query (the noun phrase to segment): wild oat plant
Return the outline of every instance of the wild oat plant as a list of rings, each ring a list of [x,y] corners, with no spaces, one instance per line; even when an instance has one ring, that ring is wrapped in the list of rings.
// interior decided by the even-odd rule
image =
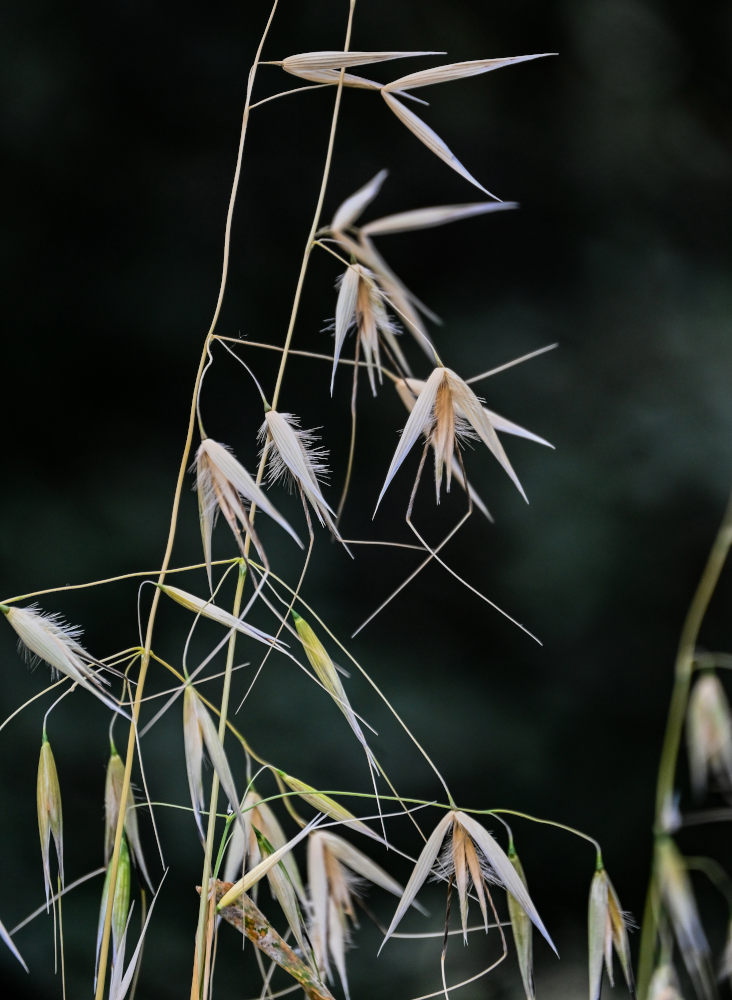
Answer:
[[[263,59],[277,3],[273,6],[249,75],[240,143],[227,220],[220,292],[201,354],[164,554],[157,574],[130,574],[147,621],[132,646],[99,659],[82,644],[80,628],[67,624],[53,611],[53,590],[4,599],[0,608],[25,657],[48,664],[57,678],[42,722],[37,794],[44,904],[59,944],[64,995],[61,901],[75,886],[65,882],[62,795],[53,749],[54,710],[71,693],[111,719],[104,805],[104,847],[94,979],[96,999],[129,997],[145,975],[141,949],[168,872],[156,825],[145,763],[146,735],[166,711],[180,714],[190,801],[186,819],[200,838],[200,886],[189,973],[174,972],[193,999],[212,996],[221,949],[251,951],[257,960],[237,995],[271,997],[302,991],[311,1000],[349,995],[347,960],[365,884],[396,899],[383,944],[398,936],[406,914],[423,909],[418,896],[427,879],[443,884],[447,914],[416,937],[435,937],[435,989],[429,996],[444,996],[485,975],[513,952],[518,990],[533,999],[533,941],[553,952],[554,944],[531,894],[512,823],[552,821],[505,809],[460,807],[440,770],[358,660],[308,600],[308,571],[322,545],[335,540],[347,565],[356,565],[362,544],[401,545],[418,565],[369,620],[431,563],[472,591],[470,599],[509,617],[444,558],[443,550],[474,511],[491,516],[469,479],[469,465],[485,459],[497,462],[523,499],[527,496],[504,447],[512,434],[546,446],[544,439],[487,408],[475,389],[488,372],[471,378],[450,368],[450,344],[434,339],[428,311],[382,257],[382,238],[474,218],[474,225],[489,226],[487,215],[516,207],[493,196],[423,119],[419,91],[536,59],[538,55],[447,62],[435,53],[352,50],[353,0],[350,1],[342,49]],[[217,325],[227,282],[231,228],[250,116],[263,103],[252,100],[259,72],[289,74],[296,91],[329,88],[334,97],[318,203],[307,235],[289,323],[279,343],[219,336]],[[684,859],[672,839],[679,818],[672,787],[681,722],[688,705],[690,757],[697,792],[711,779],[729,789],[732,782],[731,717],[713,661],[694,658],[700,608],[686,635],[659,790],[658,835],[645,938],[643,991],[656,998],[677,996],[674,952],[679,953],[700,996],[713,996],[714,976]],[[378,200],[387,173],[353,179],[353,195],[328,209],[337,125],[350,87],[371,91],[413,136],[482,195],[479,200],[379,215]],[[337,793],[268,758],[247,740],[245,706],[257,678],[291,660],[319,690],[325,714],[335,706],[345,719],[341,734],[358,745],[368,782]],[[365,392],[391,412],[402,411],[401,435],[372,501],[376,513],[411,452],[420,457],[406,510],[387,513],[409,528],[411,543],[389,542],[389,525],[369,540],[344,537],[343,519],[356,453],[356,412]],[[292,357],[305,353],[312,370],[312,393],[330,394],[339,379],[350,385],[352,434],[347,467],[330,473],[341,485],[340,502],[324,487],[328,458],[305,414],[291,413],[282,382]],[[629,991],[634,987],[626,919],[595,839],[555,822],[555,826],[589,843],[589,996],[599,998],[604,966],[612,983],[614,951]],[[206,435],[202,388],[213,365],[236,363],[261,404],[261,423],[248,431],[261,447],[256,468],[247,469],[228,442]],[[434,775],[435,800],[421,801],[394,785],[379,758],[379,741],[351,695],[348,676],[337,661],[365,677]],[[331,333],[318,356],[296,348],[295,326],[313,253],[331,262],[338,291],[322,290],[333,303]],[[411,515],[432,466],[436,503],[456,483],[465,496],[465,515],[430,544]],[[172,561],[181,498],[191,478],[197,492],[203,552],[199,565],[179,567]],[[174,664],[156,648],[156,624],[176,604],[188,616]],[[451,976],[448,944],[454,935],[473,947],[480,932],[488,934],[489,952],[478,944],[474,974],[458,982]],[[360,74],[361,68],[417,57],[434,65],[378,83]],[[280,353],[275,385],[263,387],[256,374],[258,349]],[[280,571],[276,555],[286,544],[303,550],[299,570],[291,580]],[[279,509],[283,481],[302,499],[301,517],[287,521]],[[191,637],[203,629],[218,629],[217,641],[202,658],[193,660]],[[388,872],[388,858],[411,856],[414,870],[404,886]],[[169,691],[162,705],[147,695],[153,671]],[[243,656],[255,666],[243,691],[238,688],[236,666]],[[0,926],[4,943],[24,966],[13,930]],[[221,697],[212,702],[206,682],[224,673]],[[111,586],[107,580],[56,589]],[[704,668],[689,697],[693,667]],[[128,735],[118,751],[112,733]],[[449,924],[451,900],[460,916]],[[406,817],[412,840],[402,836]]]

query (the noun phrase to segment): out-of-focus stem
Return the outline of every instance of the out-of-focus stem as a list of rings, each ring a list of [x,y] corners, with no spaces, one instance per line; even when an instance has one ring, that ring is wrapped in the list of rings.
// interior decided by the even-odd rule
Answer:
[[[686,616],[679,641],[674,671],[674,681],[659,765],[656,791],[654,833],[657,837],[662,830],[663,812],[672,802],[678,757],[693,672],[695,654],[699,631],[732,544],[732,494]],[[638,997],[645,1000],[653,970],[654,949],[658,925],[658,902],[660,895],[656,881],[657,876],[656,851],[655,845],[642,926],[638,974]]]

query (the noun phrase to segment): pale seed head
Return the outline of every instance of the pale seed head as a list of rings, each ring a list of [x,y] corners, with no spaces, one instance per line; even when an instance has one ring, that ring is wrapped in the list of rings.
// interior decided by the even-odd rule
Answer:
[[[460,897],[461,914],[466,913],[470,879],[481,902],[481,892],[487,896],[489,884],[501,886],[512,896],[556,953],[554,946],[523,882],[506,854],[490,834],[475,818],[461,811],[453,810],[444,815],[424,846],[398,905],[394,916],[385,936],[382,946],[394,931],[426,879],[432,873],[441,880],[454,876]],[[453,834],[451,847],[436,865],[443,840],[451,829]],[[487,931],[487,908],[483,899],[481,906]]]
[[[380,840],[379,836],[375,833],[364,823],[334,799],[318,791],[314,787],[278,769],[277,773],[284,783],[301,798],[319,812],[367,836]]]
[[[626,918],[622,911],[615,891],[604,868],[600,867],[595,873],[591,885],[588,914],[589,962],[589,992],[590,1000],[599,1000],[602,976],[603,962],[611,985],[614,986],[612,958],[613,948],[618,956],[630,993],[634,996],[634,984],[630,956]]]
[[[701,796],[706,788],[709,775],[714,775],[724,791],[732,791],[732,721],[729,704],[723,687],[716,673],[707,670],[698,678],[690,694],[687,715],[687,740],[692,784],[696,795]]]
[[[531,921],[525,911],[509,893],[508,895],[508,907],[514,941],[524,990],[527,1000],[534,1000],[535,994],[533,976],[533,938]],[[509,859],[519,877],[526,887],[527,883],[521,861],[511,843],[508,853]]]
[[[102,684],[109,683],[94,669],[104,666],[83,648],[79,642],[81,631],[78,627],[68,625],[57,615],[42,612],[34,607],[2,606],[1,610],[19,638],[19,647],[29,661],[42,660],[47,663],[55,670],[71,679],[90,692],[115,711],[125,714],[113,700],[105,694]]]
[[[316,675],[326,691],[332,697],[347,720],[356,737],[363,747],[373,766],[377,766],[355,713],[352,708],[335,666],[325,648],[305,619],[293,610],[292,614],[296,630],[303,646],[304,651]]]
[[[118,753],[113,750],[108,761],[105,784],[105,834],[104,857],[107,864],[112,853],[119,814],[124,777],[124,765]],[[124,828],[131,853],[141,873],[152,889],[152,883],[143,857],[134,797],[131,787],[128,787],[127,801],[125,813]]]
[[[126,839],[123,833],[121,844],[112,908],[111,928],[112,932],[112,962],[115,966],[121,958],[120,949],[124,942],[131,895],[131,867],[130,856]],[[98,967],[99,956],[110,890],[111,876],[111,864],[107,868],[100,907],[96,947],[96,962]],[[97,977],[95,969],[95,987]]]
[[[656,842],[656,872],[662,899],[668,913],[681,956],[698,994],[702,997],[712,998],[715,994],[710,958],[710,949],[700,919],[691,883],[684,860],[670,836],[661,836]]]
[[[53,890],[50,866],[50,840],[53,836],[60,880],[62,887],[64,882],[63,863],[63,831],[62,808],[60,788],[55,762],[50,743],[44,730],[37,777],[37,809],[47,907]]]
[[[345,953],[349,940],[349,923],[357,924],[354,901],[360,887],[361,880],[365,879],[397,896],[402,893],[402,886],[367,856],[337,835],[329,831],[316,831],[311,833],[308,842],[308,882],[311,904],[310,936],[313,943],[317,965],[331,979],[330,966],[331,959],[338,971],[346,996],[348,996],[348,986],[346,974]]]
[[[228,447],[206,437],[198,448],[195,465],[200,519],[203,545],[208,574],[211,582],[212,532],[217,513],[222,512],[239,546],[243,550],[241,531],[248,532],[261,554],[261,547],[250,522],[248,505],[254,504],[287,531],[302,548],[302,543],[288,523],[276,510],[265,494],[235,457]]]
[[[259,438],[263,445],[268,435],[272,441],[269,451],[269,479],[273,482],[283,477],[287,478],[301,490],[313,509],[321,525],[327,525],[334,537],[341,539],[334,521],[334,512],[322,495],[319,480],[327,475],[326,457],[328,452],[316,444],[317,438],[313,430],[301,430],[297,417],[270,409],[265,413],[265,421],[259,432]]]

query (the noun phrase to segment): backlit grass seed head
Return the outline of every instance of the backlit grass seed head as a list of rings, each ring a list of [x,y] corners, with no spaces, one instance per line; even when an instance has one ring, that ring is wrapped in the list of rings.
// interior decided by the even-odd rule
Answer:
[[[222,788],[228,799],[231,806],[237,813],[238,821],[243,822],[238,807],[239,799],[229,764],[215,725],[207,709],[191,684],[186,684],[183,694],[183,728],[186,769],[195,819],[202,842],[204,838],[201,815],[204,804],[203,780],[202,775],[204,746],[216,773]]]
[[[124,776],[124,765],[118,753],[113,750],[108,761],[105,784],[105,833],[104,856],[105,864],[109,862],[113,850],[120,807]],[[132,788],[128,786],[127,803],[125,812],[124,829],[132,856],[145,880],[152,890],[152,883],[145,863],[140,840],[137,816]]]
[[[66,676],[97,697],[106,705],[115,711],[121,712],[120,708],[104,691],[102,684],[109,684],[93,667],[99,668],[104,666],[87,652],[78,641],[82,633],[78,627],[67,625],[59,615],[42,612],[34,607],[0,606],[7,620],[18,636],[20,649],[30,663],[36,658],[47,663],[56,671]]]
[[[531,921],[526,913],[512,895],[508,894],[507,899],[513,937],[524,990],[527,1000],[534,1000],[535,994],[533,975],[533,937]],[[519,877],[525,886],[527,886],[525,875],[521,862],[515,850],[511,844],[508,854],[509,859]]]
[[[270,855],[285,846],[287,842],[285,835],[274,813],[255,791],[250,791],[245,797],[241,806],[242,823],[235,826],[227,853],[224,881],[233,882],[242,877],[244,870],[253,868]],[[302,952],[306,954],[308,950],[305,943],[299,900],[305,908],[306,896],[294,854],[289,850],[279,863],[267,871],[267,878],[274,896],[279,903]]]
[[[709,1000],[715,996],[714,978],[711,966],[710,949],[700,919],[691,883],[684,860],[670,836],[661,836],[656,842],[656,877],[663,904],[668,914],[680,953],[698,995]]]
[[[696,795],[701,796],[706,789],[709,776],[714,775],[724,792],[732,791],[732,722],[729,705],[722,684],[714,672],[705,672],[697,680],[691,692],[687,713],[687,742],[692,785]]]
[[[37,808],[47,910],[49,909],[50,897],[53,891],[50,864],[50,841],[53,836],[57,860],[59,876],[62,888],[64,883],[63,858],[63,827],[61,793],[55,762],[50,743],[44,730],[40,754],[37,779]]]
[[[227,853],[223,881],[233,882],[240,878],[245,868],[252,868],[262,860],[258,832],[276,851],[288,843],[285,834],[275,814],[268,804],[262,800],[256,791],[250,790],[241,804],[241,812],[243,823],[235,825]],[[294,854],[288,853],[283,859],[282,863],[299,898],[305,902],[306,896]]]
[[[617,896],[604,868],[595,872],[591,885],[588,912],[589,966],[589,992],[590,1000],[599,1000],[601,989],[602,971],[604,963],[611,986],[614,986],[612,956],[613,948],[618,957],[630,993],[634,996],[634,983],[631,962],[626,918],[620,906]]]
[[[291,414],[282,413],[270,408],[265,415],[265,421],[259,431],[259,438],[263,445],[269,435],[271,442],[268,454],[270,483],[285,478],[298,487],[309,502],[322,526],[327,526],[336,539],[341,539],[333,518],[335,513],[322,495],[319,480],[327,475],[326,450],[316,444],[317,437],[313,430],[302,430],[296,417]]]
[[[183,728],[185,761],[190,794],[199,835],[203,842],[204,836],[201,815],[204,805],[203,774],[203,736],[198,717],[199,701],[194,690],[190,685],[186,685],[183,695]]]
[[[444,882],[453,877],[458,893],[464,938],[467,942],[467,922],[468,900],[472,883],[473,898],[477,898],[487,932],[488,926],[489,885],[497,885],[505,889],[516,901],[555,952],[554,945],[531,899],[527,889],[507,855],[484,827],[471,816],[461,811],[452,810],[444,816],[428,839],[419,857],[382,943],[382,947],[393,933],[424,882],[431,874]],[[438,861],[443,842],[451,832],[451,843]]]
[[[376,384],[383,381],[381,369],[380,337],[384,340],[392,357],[400,364],[405,362],[396,338],[399,329],[389,315],[385,300],[374,273],[361,264],[351,264],[339,281],[339,289],[334,322],[334,359],[331,383],[332,396],[335,376],[345,337],[350,330],[355,330],[366,366],[372,394],[376,396]]]
[[[377,766],[355,714],[351,706],[335,666],[325,648],[305,619],[293,610],[292,616],[306,656],[320,682],[336,703],[346,718],[356,737],[363,747],[373,766]]]
[[[120,950],[125,938],[125,931],[130,908],[131,888],[131,869],[130,856],[126,838],[123,834],[121,843],[113,902],[111,923],[113,950],[112,960],[113,964],[122,958]],[[109,895],[111,879],[111,865],[108,864],[105,879],[100,907],[97,935],[96,952],[96,961],[98,966],[99,957]],[[95,969],[95,988],[97,978]]]
[[[417,310],[420,309],[433,320],[438,320],[404,285],[389,267],[365,231],[366,227],[359,228],[354,223],[378,193],[387,174],[383,169],[369,182],[342,203],[337,210],[329,227],[322,231],[335,240],[344,256],[353,258],[355,264],[361,266],[375,284],[385,309],[396,315],[400,324],[411,333],[431,358],[435,358],[430,338]],[[337,304],[337,312],[334,324],[338,358],[347,327],[342,326],[348,314],[355,311],[358,291],[354,275],[349,278],[351,285],[341,289],[343,297]],[[384,338],[393,357],[393,362],[405,375],[411,375],[411,370],[395,336],[388,337],[385,333]],[[371,224],[388,223],[388,217]]]
[[[288,523],[276,510],[265,494],[235,457],[229,448],[209,438],[204,438],[198,449],[195,462],[200,523],[205,558],[210,582],[211,578],[211,558],[212,533],[217,513],[222,512],[242,551],[241,529],[251,534],[253,542],[260,548],[250,523],[247,505],[254,504],[275,521],[302,547],[302,542]]]
[[[228,629],[233,629],[248,637],[281,650],[287,645],[269,634],[260,630],[212,603],[211,599],[205,600],[173,586],[160,584],[159,589],[177,603],[193,613],[216,622]]]
[[[364,823],[334,799],[326,795],[303,781],[278,769],[277,773],[284,783],[301,798],[319,812],[340,823],[369,837],[379,840],[382,839]]]
[[[419,437],[424,435],[433,448],[435,459],[435,486],[438,504],[442,479],[445,473],[447,491],[449,492],[456,446],[459,438],[479,438],[489,449],[512,480],[526,501],[526,495],[508,459],[491,422],[479,399],[467,383],[450,369],[440,366],[434,369],[419,393],[404,428],[376,505],[377,509],[388,487],[405,458]]]
[[[338,972],[347,999],[349,995],[345,961],[345,953],[349,940],[350,924],[357,925],[354,901],[359,891],[362,880],[367,880],[399,897],[403,887],[377,864],[342,838],[328,831],[317,831],[310,834],[308,842],[308,882],[311,904],[310,935],[318,968],[324,971],[326,978],[332,979],[330,965],[331,959]]]
[[[371,64],[398,58],[439,53],[416,52],[345,52],[324,51],[305,53],[289,57],[279,63],[285,71],[312,82],[335,85],[342,81],[343,85],[379,91],[387,105],[400,121],[433,153],[465,179],[485,193],[494,198],[468,171],[436,132],[395,97],[419,100],[408,92],[416,88],[463,79],[521,62],[542,57],[548,53],[514,57],[475,60],[443,65],[403,76],[385,85],[350,73],[341,74],[342,68]]]

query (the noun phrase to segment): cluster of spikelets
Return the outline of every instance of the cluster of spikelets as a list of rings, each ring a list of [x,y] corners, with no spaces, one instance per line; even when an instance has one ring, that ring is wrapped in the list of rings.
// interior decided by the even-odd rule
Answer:
[[[389,841],[333,798],[261,760],[301,830],[289,840],[271,805],[250,782],[242,798],[215,717],[218,710],[204,699],[187,673],[182,686],[183,738],[192,813],[202,844],[206,839],[204,761],[206,754],[231,809],[220,851],[226,888],[211,895],[221,914],[245,928],[244,914],[264,879],[280,907],[294,946],[290,948],[258,910],[259,933],[273,945],[266,954],[298,980],[309,997],[326,998],[336,976],[348,997],[346,955],[364,882],[399,899],[383,943],[392,937],[430,878],[446,885],[447,904],[456,892],[463,940],[468,943],[470,902],[477,906],[484,931],[497,927],[506,951],[502,919],[492,896],[496,889],[504,894],[525,996],[533,1000],[533,929],[556,949],[534,903],[511,836],[506,851],[480,821],[451,803],[425,842],[404,887],[351,839],[360,837],[386,848]],[[453,63],[405,75],[383,85],[349,71],[356,67],[432,53],[335,51],[299,54],[273,63],[288,73],[314,84],[378,91],[388,108],[427,149],[492,200],[406,211],[362,223],[360,219],[378,195],[387,173],[383,170],[335,209],[330,224],[317,230],[316,243],[336,257],[344,269],[337,283],[330,388],[332,394],[350,334],[354,342],[354,390],[363,367],[373,395],[389,379],[406,411],[402,433],[374,502],[377,509],[410,452],[420,442],[424,451],[412,497],[428,452],[433,454],[436,500],[455,478],[481,512],[489,513],[468,480],[460,446],[469,440],[483,443],[525,500],[527,496],[498,436],[505,433],[548,445],[542,438],[487,408],[466,379],[443,363],[426,324],[433,316],[392,270],[375,245],[382,236],[421,230],[516,207],[495,199],[406,101],[423,103],[412,91],[534,59],[536,55]],[[344,546],[334,509],[325,497],[326,452],[298,417],[269,404],[263,394],[260,469],[254,477],[225,444],[201,434],[194,465],[208,594],[202,598],[160,580],[159,591],[192,614],[298,663],[336,705],[365,754],[373,781],[386,777],[363,732],[367,726],[352,705],[337,665],[309,622],[294,607],[295,593],[284,616],[267,599],[271,565],[254,521],[257,511],[274,522],[304,549],[303,536],[281,515],[266,488],[286,479],[300,494],[312,545],[311,516]],[[104,883],[97,941],[98,960],[110,909],[112,944],[111,999],[121,1000],[129,993],[151,908],[131,960],[124,964],[135,867],[150,888],[154,886],[143,855],[129,773],[112,744],[105,789]],[[11,604],[0,606],[29,658],[41,660],[117,714],[127,715],[126,706],[111,696],[104,662],[93,658],[80,643],[80,632],[53,615]],[[713,1000],[713,972],[687,869],[668,823],[656,842],[661,900],[692,983],[703,1000]],[[694,790],[700,795],[711,778],[726,796],[732,788],[732,725],[724,691],[716,675],[708,671],[697,680],[688,705],[689,758]],[[612,985],[614,952],[631,995],[634,990],[626,917],[598,852],[589,898],[589,997],[599,999],[604,968]],[[64,886],[62,806],[59,777],[44,726],[37,783],[38,821],[47,909]],[[254,590],[244,611],[234,614],[217,606],[213,550],[216,518],[225,520]],[[670,955],[663,953],[650,983],[650,1000],[671,1000],[680,995]],[[246,614],[258,600],[272,611],[278,625],[271,633],[250,623]],[[411,339],[428,359],[429,370],[419,378],[408,360]],[[289,796],[315,809],[316,818],[307,823],[298,816]],[[300,874],[294,848],[306,840],[307,877]],[[732,938],[723,958],[722,974],[732,972]],[[0,923],[0,935],[22,963],[12,938]],[[51,844],[56,853],[57,884],[52,875]],[[253,545],[262,565],[249,557]]]
[[[432,315],[395,275],[376,248],[375,240],[384,235],[420,230],[515,207],[494,199],[427,124],[404,104],[418,88],[465,78],[538,57],[530,56],[456,63],[402,76],[385,86],[345,71],[351,68],[424,53],[394,52],[321,52],[289,57],[276,65],[306,81],[379,91],[390,111],[433,153],[493,200],[408,211],[359,224],[361,216],[378,194],[387,173],[383,171],[343,203],[318,235],[318,243],[343,261],[333,324],[332,392],[348,334],[355,333],[356,359],[363,358],[372,393],[389,377],[408,414],[375,507],[419,438],[434,452],[436,497],[455,477],[482,511],[488,512],[467,481],[459,444],[468,438],[483,442],[525,497],[497,433],[516,434],[545,445],[546,441],[486,408],[466,380],[442,363],[423,319]],[[477,899],[486,932],[492,919],[500,925],[489,887],[505,889],[525,989],[533,997],[531,925],[552,943],[527,890],[523,871],[511,844],[508,855],[476,819],[455,808],[446,813],[428,839],[405,888],[365,853],[316,819],[288,841],[274,813],[251,787],[241,800],[211,711],[190,679],[183,686],[183,724],[186,765],[193,815],[203,842],[203,760],[207,753],[232,811],[224,877],[236,881],[222,908],[266,877],[301,954],[319,980],[331,979],[335,969],[347,994],[345,955],[352,925],[356,924],[357,883],[364,879],[400,898],[385,940],[393,934],[427,877],[435,877],[457,891],[465,941],[469,898]],[[301,536],[279,512],[262,485],[286,478],[301,495],[311,536],[309,512],[341,542],[335,512],[322,493],[326,454],[296,417],[263,401],[260,475],[252,476],[226,445],[203,435],[196,454],[195,470],[204,558],[211,595],[203,598],[161,582],[160,591],[189,611],[277,652],[294,656],[279,635],[283,626],[296,637],[314,679],[335,703],[365,752],[374,777],[382,773],[331,656],[306,620],[292,608],[292,625],[280,618],[277,634],[271,634],[218,607],[214,599],[213,530],[218,515],[226,521],[252,580],[259,580],[247,609],[261,596],[270,566],[254,524],[256,510],[274,521],[302,548]],[[128,992],[140,946],[125,969],[125,943],[130,920],[132,868],[153,888],[141,847],[135,803],[122,760],[112,745],[105,790],[104,882],[97,943],[98,959],[109,904],[111,908],[112,958],[111,997],[121,998]],[[0,605],[28,657],[43,661],[115,712],[126,716],[125,707],[111,696],[103,664],[82,647],[78,630],[33,607],[19,607]],[[56,850],[59,892],[64,885],[61,791],[51,746],[44,728],[38,775],[38,816],[47,907],[54,897],[50,842]],[[386,845],[384,838],[332,799],[294,777],[276,771],[278,781],[333,824]],[[413,338],[433,366],[424,379],[416,378],[399,338],[403,329]],[[308,837],[306,889],[292,850],[303,837]],[[264,564],[257,569],[248,557],[251,542]],[[2,936],[20,959],[12,939],[0,925]]]

